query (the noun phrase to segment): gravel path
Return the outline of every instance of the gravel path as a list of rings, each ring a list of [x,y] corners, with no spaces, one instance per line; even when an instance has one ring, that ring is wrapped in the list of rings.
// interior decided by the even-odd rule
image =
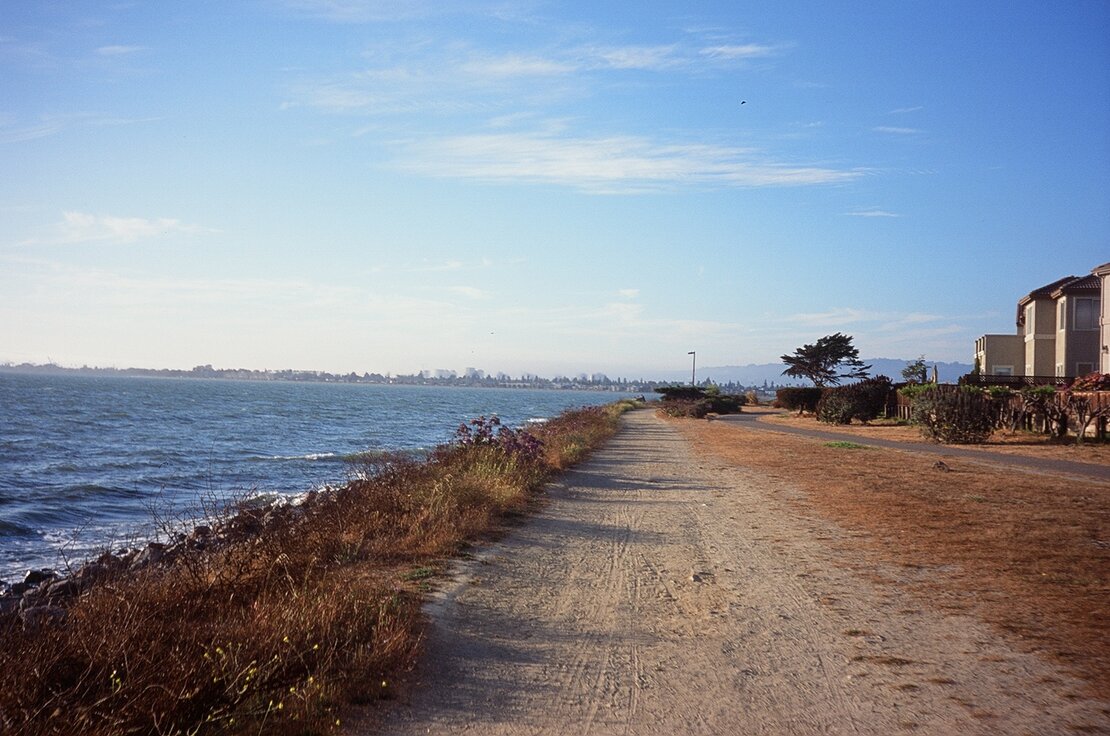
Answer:
[[[692,455],[685,439],[649,412],[634,412],[609,447],[549,489],[550,503],[536,516],[458,570],[452,585],[433,600],[426,652],[407,697],[391,705],[379,730],[360,728],[357,715],[349,721],[348,733],[431,734],[1053,734],[1110,730],[1110,704],[1085,699],[1080,683],[1048,662],[1018,651],[976,619],[931,610],[927,603],[873,581],[904,573],[877,569],[833,551],[843,533],[823,520],[800,515],[784,482],[741,472]]]

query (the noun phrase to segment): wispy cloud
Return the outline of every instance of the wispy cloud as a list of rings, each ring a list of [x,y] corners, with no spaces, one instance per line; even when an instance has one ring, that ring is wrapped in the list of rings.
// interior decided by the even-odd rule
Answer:
[[[411,261],[387,264],[380,263],[371,267],[373,273],[414,274],[447,273],[487,269],[499,265],[513,264],[523,262],[523,259],[511,259],[496,262],[488,258],[483,258],[467,261],[457,259],[435,260],[424,258]]]
[[[580,138],[528,133],[509,133],[452,136],[411,141],[403,146],[404,155],[396,160],[400,168],[425,175],[499,182],[512,181],[566,185],[590,192],[626,192],[687,186],[738,187],[801,186],[846,182],[861,176],[864,171],[770,161],[756,150],[696,143],[663,143],[640,137],[628,136]]]
[[[874,329],[891,331],[906,327],[932,323],[945,319],[942,315],[919,312],[897,312],[877,311],[848,307],[835,307],[821,312],[798,313],[784,317],[784,322],[796,325],[811,327],[845,327],[851,325],[876,325]]]
[[[877,313],[853,308],[839,307],[820,312],[797,313],[784,318],[786,322],[815,327],[829,327],[854,324],[866,321],[875,321],[878,317]]]
[[[486,300],[492,298],[489,292],[479,288],[468,286],[453,286],[446,289],[451,293],[456,294],[474,300]]]
[[[434,261],[423,260],[418,264],[402,270],[413,272],[433,272],[456,271],[462,270],[465,264],[461,260],[452,259],[445,261]]]
[[[447,116],[502,109],[503,87],[491,83],[509,84],[514,81],[524,82],[529,78],[521,73],[513,74],[506,68],[500,69],[499,76],[487,75],[478,77],[464,74],[460,66],[454,69],[436,72],[419,68],[402,67],[367,70],[329,79],[302,79],[289,87],[289,96],[281,105],[282,109],[310,108],[332,113],[371,116],[407,116],[428,115]]]
[[[154,218],[122,217],[110,215],[100,215],[71,211],[63,213],[62,221],[49,227],[45,236],[24,241],[23,245],[101,243],[128,244],[178,234],[194,234],[212,231],[196,225],[191,225],[174,218]]]
[[[906,114],[920,111],[924,109],[924,106],[914,106],[898,108],[891,110],[889,114],[895,115],[902,114]]]
[[[872,128],[873,131],[886,134],[897,135],[913,135],[923,132],[919,129],[907,127],[883,126],[877,126]]]
[[[626,324],[633,323],[638,321],[643,311],[643,305],[631,302],[625,301],[605,304],[601,310],[601,316],[611,321],[614,320],[619,323]]]
[[[549,309],[523,308],[514,312],[514,316],[525,319],[543,334],[555,334],[568,336],[593,338],[610,347],[615,336],[619,333],[630,349],[635,349],[635,344],[654,345],[651,341],[644,343],[642,338],[651,337],[685,346],[692,336],[706,340],[737,341],[739,336],[747,331],[747,327],[739,323],[670,317],[662,318],[648,315],[642,304],[624,301],[620,302],[589,303],[574,307],[564,307]],[[681,355],[685,356],[688,347],[683,347]]]
[[[146,51],[148,47],[132,45],[109,45],[96,48],[96,54],[105,57],[117,57],[130,55]]]
[[[446,338],[463,322],[474,317],[472,313],[444,299],[419,298],[407,294],[305,279],[239,275],[211,277],[185,277],[163,273],[78,266],[67,262],[40,261],[36,266],[25,268],[23,284],[34,294],[53,302],[58,294],[97,307],[137,309],[147,316],[154,314],[175,314],[183,320],[196,320],[199,315],[224,314],[229,320],[240,318],[251,320],[264,307],[266,325],[282,324],[283,328],[317,330],[324,322],[333,327],[344,322],[361,323],[373,318],[381,331],[421,340],[432,324]],[[63,300],[66,310],[72,309],[72,302]]]
[[[16,143],[44,138],[58,134],[72,128],[83,127],[129,125],[154,121],[157,117],[135,118],[124,118],[91,113],[77,113],[65,115],[45,115],[34,121],[17,121],[9,117],[0,117],[0,144]]]
[[[36,123],[21,125],[16,125],[0,123],[0,144],[21,142],[34,140],[54,135],[65,129],[66,125],[65,121],[56,118],[42,120]]]
[[[363,24],[396,22],[453,15],[467,15],[512,20],[528,17],[529,2],[518,0],[510,3],[503,0],[269,0],[279,6],[299,16],[340,24]]]
[[[502,56],[471,59],[460,66],[461,70],[466,74],[476,78],[497,78],[558,76],[570,73],[578,69],[574,64],[536,56],[517,54],[508,54]]]
[[[426,16],[434,12],[437,6],[435,3],[418,0],[281,0],[281,5],[298,14],[338,23],[364,23],[380,21],[394,21]]]
[[[707,47],[700,49],[700,54],[713,59],[726,60],[735,60],[767,57],[777,55],[786,49],[782,46],[751,43],[747,44],[723,45]]]
[[[877,208],[867,208],[844,213],[848,216],[872,218],[897,218],[902,216],[900,214]]]
[[[50,53],[42,42],[29,42],[9,35],[0,35],[0,57],[7,57],[21,63],[37,67],[52,67],[59,64],[59,59]]]
[[[639,296],[640,290],[635,288],[627,288],[618,290],[618,295],[620,298],[629,300],[637,298]]]
[[[658,45],[656,46],[624,46],[596,49],[592,49],[587,52],[581,52],[582,66],[593,68],[602,67],[623,70],[663,70],[682,65],[686,62],[679,54],[677,45]]]
[[[385,107],[389,99],[350,84],[340,83],[306,83],[298,85],[294,90],[294,95],[298,98],[297,102],[287,101],[281,105],[284,110],[303,105],[334,112],[341,112]]]
[[[501,106],[519,109],[523,102],[546,101],[592,94],[603,74],[641,71],[694,73],[781,53],[787,46],[751,44],[702,47],[682,42],[651,45],[617,44],[584,44],[491,53],[461,42],[437,41],[422,37],[405,44],[394,41],[367,52],[370,67],[318,78],[305,76],[291,84],[284,108],[313,107],[334,112],[381,114],[436,112],[462,112]],[[620,76],[604,77],[606,87],[620,81]]]
[[[944,319],[943,316],[934,314],[918,312],[914,312],[906,314],[901,317],[901,323],[906,325],[913,324],[921,324],[935,322]]]
[[[506,114],[492,117],[487,123],[488,127],[493,128],[508,128],[516,126],[520,123],[532,119],[536,117],[535,113],[525,112]]]

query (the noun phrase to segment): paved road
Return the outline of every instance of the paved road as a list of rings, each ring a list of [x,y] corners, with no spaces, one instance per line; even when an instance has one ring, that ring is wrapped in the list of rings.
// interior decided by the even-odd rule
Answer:
[[[931,609],[927,601],[911,598],[897,586],[906,570],[880,568],[844,552],[845,531],[797,508],[789,483],[695,455],[681,434],[649,412],[634,412],[610,446],[551,486],[544,509],[464,568],[431,606],[426,655],[416,671],[414,688],[374,728],[347,718],[347,733],[524,735],[551,734],[944,734],[1054,734],[1110,730],[1110,704],[1086,700],[1082,684],[1052,663],[1021,651],[972,616]]]
[[[1066,475],[1110,482],[1110,466],[1073,461],[1026,457],[980,449],[969,449],[956,446],[922,442],[918,443],[863,437],[859,435],[826,430],[787,426],[760,421],[761,414],[741,414],[721,416],[718,421],[740,423],[747,427],[804,436],[832,441],[850,441],[864,445],[962,458],[986,464],[996,465],[1054,475]]]

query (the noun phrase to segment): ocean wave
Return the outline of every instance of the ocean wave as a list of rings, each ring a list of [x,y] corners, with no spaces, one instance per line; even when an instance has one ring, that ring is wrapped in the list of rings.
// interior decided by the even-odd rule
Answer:
[[[56,494],[50,494],[59,499],[85,501],[91,496],[98,500],[108,498],[145,498],[148,494],[136,488],[127,488],[116,486],[107,486],[96,483],[85,483],[68,486],[62,489]]]
[[[152,522],[137,521],[126,524],[93,524],[87,523],[77,526],[58,527],[36,533],[53,549],[62,551],[83,550],[97,550],[102,551],[110,548],[130,545],[158,535],[158,530]]]
[[[332,452],[325,452],[321,453],[310,453],[302,455],[288,455],[266,456],[258,455],[250,456],[248,459],[252,461],[309,461],[332,460],[342,460],[344,457]]]
[[[319,484],[307,491],[285,492],[279,492],[271,491],[256,493],[237,501],[236,506],[242,509],[251,509],[264,508],[276,505],[285,505],[298,506],[314,494],[334,490],[334,486],[327,484]]]
[[[6,520],[0,520],[0,537],[22,537],[26,538],[37,537],[42,537],[42,532],[36,530],[30,527],[14,521]]]

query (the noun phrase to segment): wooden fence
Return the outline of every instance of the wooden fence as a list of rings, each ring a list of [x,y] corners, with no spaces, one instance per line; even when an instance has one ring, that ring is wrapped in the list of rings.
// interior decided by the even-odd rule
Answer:
[[[887,409],[887,417],[907,421],[912,420],[912,400],[904,396],[895,389],[892,393],[893,401],[888,398]]]

